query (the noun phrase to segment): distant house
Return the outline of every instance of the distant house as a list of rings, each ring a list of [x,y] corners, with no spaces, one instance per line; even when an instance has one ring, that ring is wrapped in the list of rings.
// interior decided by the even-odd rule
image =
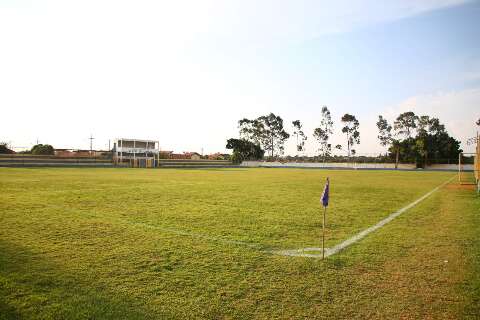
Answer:
[[[173,156],[173,151],[159,151],[159,158],[162,159],[173,159],[172,154]]]
[[[216,153],[215,153],[208,155],[208,159],[211,160],[225,160],[225,159],[224,155],[218,152]]]
[[[72,157],[89,157],[93,155],[90,152],[90,150],[83,150],[65,149],[54,149],[54,155],[58,157],[65,157],[63,158]]]
[[[184,152],[184,156],[185,155],[187,159],[196,160],[201,160],[201,155],[199,153],[193,152]]]
[[[71,157],[73,156],[71,150],[67,149],[54,149],[54,155],[60,157]]]
[[[91,150],[93,151],[87,150],[63,149],[54,149],[54,155],[58,157],[66,158],[73,157],[98,157],[103,155],[109,151],[95,150]]]
[[[179,154],[171,153],[171,158],[169,159],[177,159],[194,160],[199,160],[201,159],[201,155],[199,153],[195,152],[184,152],[183,154]]]
[[[184,154],[186,155],[187,159],[195,160],[199,160],[201,159],[201,155],[199,153],[193,152],[185,152]]]

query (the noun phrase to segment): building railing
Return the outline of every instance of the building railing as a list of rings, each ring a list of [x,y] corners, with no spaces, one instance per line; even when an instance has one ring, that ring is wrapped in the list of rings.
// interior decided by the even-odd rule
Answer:
[[[115,151],[117,152],[132,153],[153,153],[157,154],[159,153],[159,149],[153,148],[142,148],[124,147],[117,147]]]

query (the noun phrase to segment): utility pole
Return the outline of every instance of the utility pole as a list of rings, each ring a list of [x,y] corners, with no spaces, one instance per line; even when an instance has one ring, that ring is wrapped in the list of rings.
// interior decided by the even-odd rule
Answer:
[[[89,140],[90,138],[90,155],[92,155],[93,147],[93,140],[95,139],[92,135],[91,133]]]

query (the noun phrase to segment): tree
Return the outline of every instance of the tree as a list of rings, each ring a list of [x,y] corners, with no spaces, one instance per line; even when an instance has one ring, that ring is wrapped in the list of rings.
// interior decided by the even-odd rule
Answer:
[[[232,158],[233,163],[239,163],[245,160],[259,160],[263,158],[264,154],[264,150],[261,149],[260,145],[254,143],[250,141],[243,139],[238,139],[232,138],[227,140],[226,149],[233,149]]]
[[[260,117],[252,120],[246,119],[239,120],[240,136],[245,139],[261,145],[262,149],[269,152],[272,158],[273,158],[275,154],[282,154],[284,149],[284,142],[291,136],[283,129],[283,119],[279,116],[272,113],[268,115]]]
[[[392,127],[385,118],[381,115],[379,115],[379,119],[376,124],[379,131],[379,135],[377,136],[380,141],[380,145],[385,147],[386,146],[392,146],[395,151],[395,169],[399,168],[398,167],[399,159],[400,147],[399,140],[395,139],[392,133]]]
[[[239,129],[240,137],[246,140],[251,141],[257,144],[261,144],[262,140],[262,136],[264,131],[264,129],[261,122],[257,119],[250,120],[250,119],[245,118],[240,120],[239,121]]]
[[[476,123],[477,126],[480,126],[480,118],[479,118]]]
[[[424,165],[426,166],[428,159],[429,147],[430,145],[429,140],[431,140],[429,134],[432,131],[438,131],[438,126],[440,125],[438,119],[430,119],[429,116],[424,115],[417,118],[417,135],[415,139],[415,147],[416,151],[424,160]],[[433,125],[434,127],[436,122],[437,128],[433,129]]]
[[[445,125],[441,124],[438,118],[431,118],[425,115],[423,116],[418,117],[417,124],[417,135],[434,134],[438,134],[444,132],[445,132]]]
[[[327,106],[323,106],[321,112],[321,117],[320,126],[317,128],[315,128],[313,135],[320,144],[320,150],[323,156],[324,161],[329,154],[331,150],[331,144],[328,143],[330,136],[333,132],[333,122],[331,118],[331,114]]]
[[[439,119],[424,115],[419,117],[410,112],[400,114],[397,119],[395,128],[396,132],[395,135],[404,137],[404,140],[393,140],[394,142],[389,149],[391,155],[395,154],[398,160],[399,155],[403,161],[414,162],[419,166],[426,166],[428,162],[433,160],[438,161],[441,159],[455,159],[461,151],[460,146],[460,142],[452,137],[447,133],[444,125],[440,123]],[[416,135],[413,137],[413,131],[416,127]]]
[[[359,128],[359,122],[354,115],[351,115],[347,113],[340,120],[344,123],[344,127],[342,128],[342,132],[346,134],[347,138],[347,145],[348,157],[350,157],[351,153],[351,148],[356,144],[360,144],[360,134],[358,130]]]
[[[379,131],[379,135],[377,136],[380,141],[380,145],[385,147],[391,144],[393,139],[392,138],[392,126],[388,124],[388,122],[382,115],[378,115],[379,119],[376,124]]]
[[[418,118],[413,112],[409,111],[401,114],[398,116],[394,123],[394,128],[397,133],[404,136],[406,139],[411,138],[413,131],[417,126],[417,122]]]
[[[448,141],[450,137],[446,133],[445,126],[441,124],[438,118],[431,118],[428,116],[424,115],[417,118],[417,134],[415,138],[415,143],[416,151],[420,157],[424,159],[424,166],[426,166],[428,161],[429,154],[432,155],[439,154],[439,149],[443,143],[442,141],[438,140],[440,136]],[[445,154],[445,150],[441,152]]]
[[[307,138],[302,129],[302,125],[300,121],[301,120],[296,120],[291,122],[294,128],[294,132],[293,133],[296,137],[296,139],[297,155],[299,151],[300,152],[304,151],[305,140],[306,142]]]
[[[51,145],[45,144],[38,144],[34,146],[33,146],[31,150],[31,154],[38,155],[53,155],[54,153],[54,149]]]
[[[263,125],[265,129],[264,136],[264,146],[265,150],[271,152],[271,157],[273,158],[276,152],[283,155],[284,147],[284,142],[291,136],[283,129],[283,119],[279,116],[277,116],[271,113],[266,116],[262,116],[258,118]]]
[[[11,154],[16,153],[8,147],[8,143],[4,142],[0,142],[0,154]]]
[[[392,126],[388,124],[387,120],[380,115],[377,123],[377,127],[379,131],[378,140],[379,138],[381,146],[389,146],[389,148],[395,155],[395,167],[397,170],[401,151],[401,149],[407,146],[399,139],[403,137],[405,141],[411,138],[414,130],[418,126],[420,131],[428,126],[428,119],[420,119],[412,112],[411,111],[400,114],[394,122],[393,128],[394,130],[392,134]],[[422,147],[422,142],[415,143],[418,149]],[[405,148],[403,152],[408,152]]]

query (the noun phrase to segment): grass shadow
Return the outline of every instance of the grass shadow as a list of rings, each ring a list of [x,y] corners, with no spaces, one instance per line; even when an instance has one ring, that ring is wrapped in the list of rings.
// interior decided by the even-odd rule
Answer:
[[[18,246],[14,244],[0,240],[0,319],[38,318],[47,319],[151,319],[160,317],[175,318],[172,314],[156,314],[154,318],[151,312],[144,307],[141,301],[104,288],[88,279],[80,278],[62,269],[45,259],[41,254],[35,253],[27,248]]]

